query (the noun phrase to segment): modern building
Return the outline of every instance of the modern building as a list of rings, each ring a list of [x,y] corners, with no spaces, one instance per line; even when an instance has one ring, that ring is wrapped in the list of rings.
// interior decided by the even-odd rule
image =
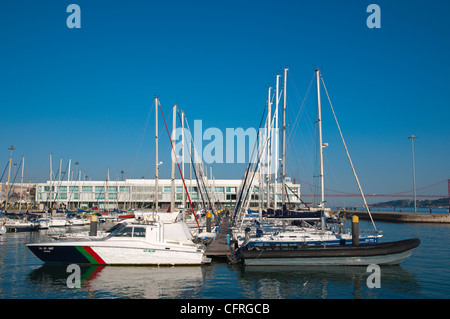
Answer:
[[[55,208],[82,209],[89,209],[94,207],[112,209],[116,208],[120,210],[153,208],[155,204],[155,179],[127,179],[123,181],[56,181],[36,184],[36,201],[41,209]],[[230,207],[234,205],[239,193],[242,180],[215,180],[205,187],[209,192],[202,191],[197,185],[196,180],[185,180],[191,201],[195,209],[202,207],[204,202],[208,207],[209,202],[215,203],[216,207]],[[158,179],[158,205],[160,209],[167,209],[170,205],[172,192],[170,179]],[[300,184],[286,183],[291,190],[286,201],[295,204],[300,203]],[[175,207],[182,207],[184,187],[181,180],[175,180]],[[259,189],[254,186],[251,204],[254,207],[258,206],[259,196]],[[281,206],[281,184],[278,184],[278,206]],[[189,206],[189,198],[185,195],[185,207]],[[273,202],[273,190],[271,186],[270,193]],[[264,204],[267,200],[268,195],[264,194]],[[210,189],[214,189],[213,194]]]

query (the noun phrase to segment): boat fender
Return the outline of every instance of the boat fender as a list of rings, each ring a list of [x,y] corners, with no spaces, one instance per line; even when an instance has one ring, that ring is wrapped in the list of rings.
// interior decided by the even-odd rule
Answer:
[[[340,226],[338,234],[341,234],[343,230],[343,228],[344,227]]]

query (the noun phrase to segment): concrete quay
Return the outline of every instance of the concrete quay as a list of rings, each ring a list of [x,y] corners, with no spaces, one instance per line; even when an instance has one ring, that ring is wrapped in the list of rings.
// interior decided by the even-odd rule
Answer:
[[[393,212],[371,211],[371,214],[374,221],[382,221],[402,223],[429,223],[450,224],[450,214],[438,213],[424,213],[402,212]],[[344,217],[349,218],[354,215],[358,216],[361,219],[371,219],[366,211],[332,211],[332,214],[335,215],[346,216]]]

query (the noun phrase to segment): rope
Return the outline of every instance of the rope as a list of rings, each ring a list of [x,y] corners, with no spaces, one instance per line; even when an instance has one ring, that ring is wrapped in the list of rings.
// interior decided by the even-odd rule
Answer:
[[[361,195],[366,209],[376,232],[378,232],[369,209],[365,196],[358,178],[353,164],[347,147],[341,130],[338,121],[333,107],[328,93],[322,76],[321,77],[321,78],[329,103],[339,131],[344,147],[346,151],[347,155],[349,161],[353,172]]]
[[[161,105],[159,102],[159,107],[161,112],[168,135],[173,152],[174,156],[176,160],[177,164],[183,183],[192,211],[199,229],[199,231],[201,231],[201,227],[200,226],[193,206],[191,200],[189,193],[187,189],[183,174],[182,173],[175,150],[171,137],[170,133],[168,129],[167,125],[162,109]]]

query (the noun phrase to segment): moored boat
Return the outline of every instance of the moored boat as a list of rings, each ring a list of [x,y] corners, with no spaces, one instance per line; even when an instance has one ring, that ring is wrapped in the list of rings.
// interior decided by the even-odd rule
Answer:
[[[420,239],[415,238],[399,241],[374,244],[343,246],[320,246],[322,247],[304,245],[276,247],[254,247],[250,250],[244,249],[240,250],[238,255],[246,265],[257,265],[261,266],[276,265],[344,265],[351,266],[376,264],[379,265],[394,265],[399,264],[413,253],[413,251],[420,243]]]
[[[169,222],[160,221],[155,218],[146,218],[122,223],[118,228],[106,237],[83,237],[78,240],[62,240],[40,243],[28,244],[27,247],[39,258],[44,262],[55,263],[98,264],[111,265],[198,265],[211,261],[203,256],[205,249],[203,245],[196,244],[192,241],[192,237],[185,223],[181,222]]]
[[[10,219],[6,220],[5,225],[4,225],[8,232],[17,232],[30,231],[34,231],[38,230],[40,226],[39,222],[35,221],[32,221],[24,219]]]

